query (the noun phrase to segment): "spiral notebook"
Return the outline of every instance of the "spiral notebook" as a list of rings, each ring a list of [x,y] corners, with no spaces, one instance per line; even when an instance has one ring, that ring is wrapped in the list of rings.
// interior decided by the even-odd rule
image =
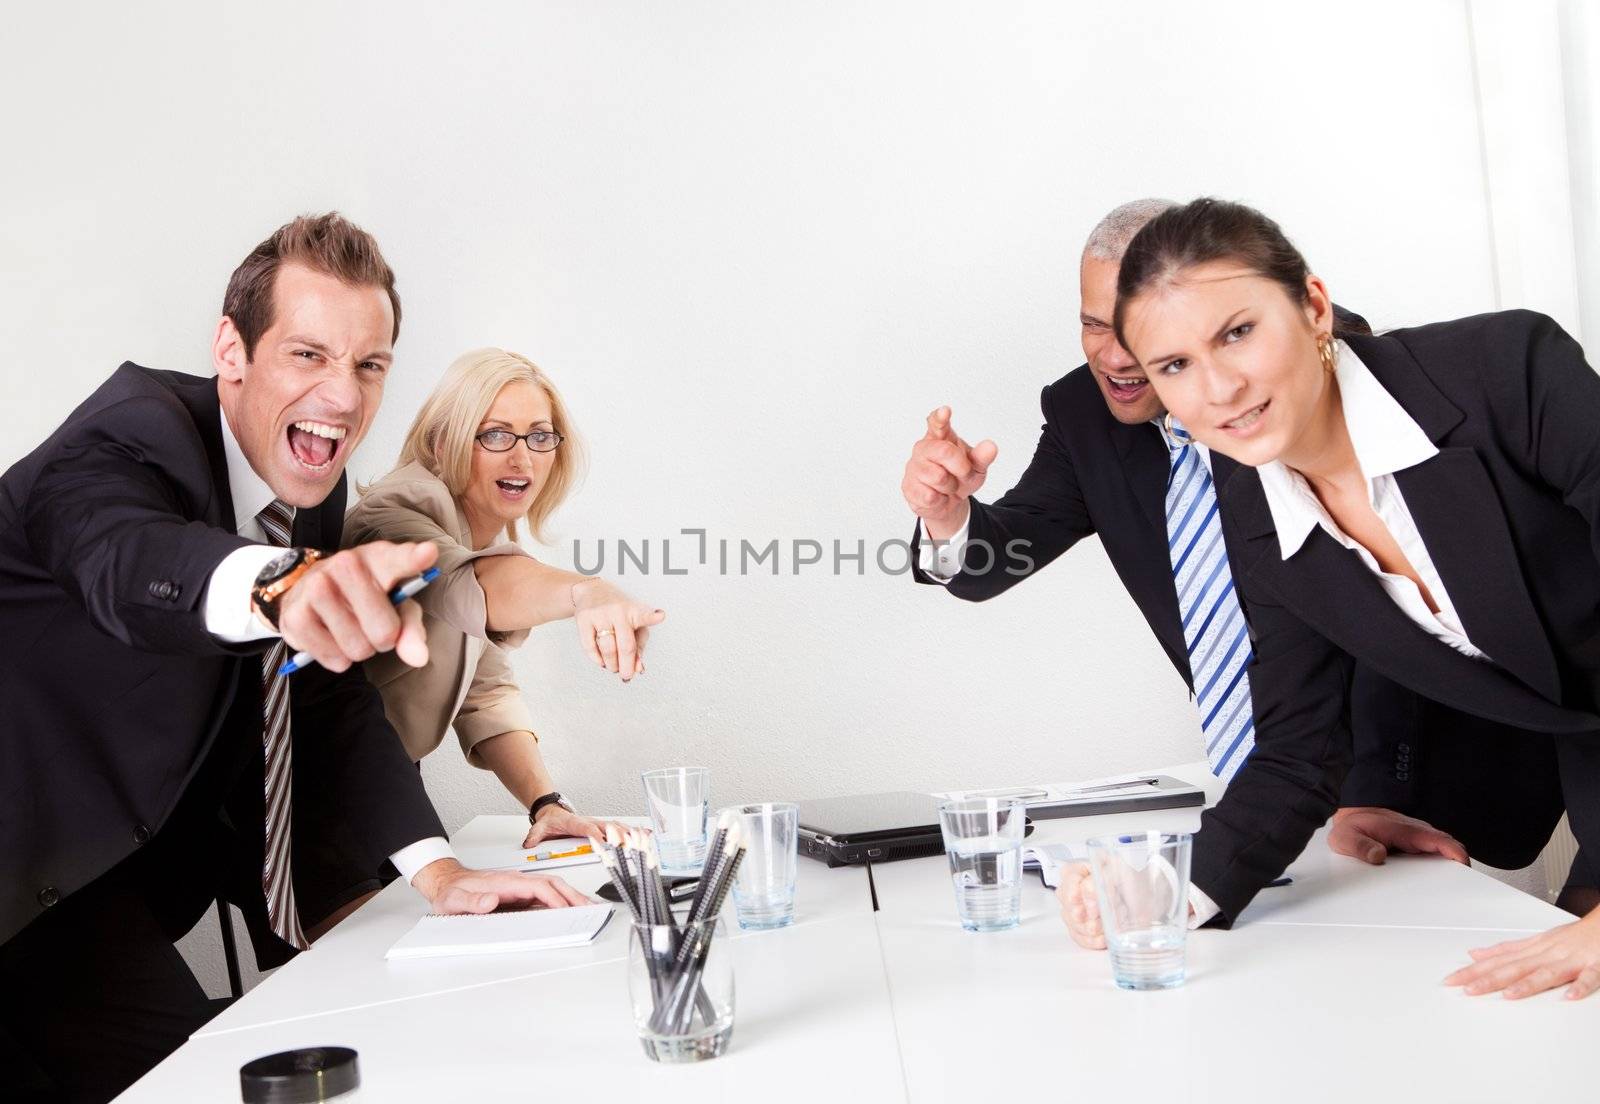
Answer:
[[[388,960],[533,951],[585,945],[593,940],[607,924],[614,911],[611,905],[602,903],[594,905],[455,915],[427,914],[385,953]]]

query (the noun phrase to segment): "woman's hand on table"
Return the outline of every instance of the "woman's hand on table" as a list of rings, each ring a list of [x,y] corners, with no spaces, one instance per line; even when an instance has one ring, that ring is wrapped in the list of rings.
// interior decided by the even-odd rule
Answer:
[[[429,864],[416,874],[412,884],[430,903],[433,912],[442,914],[488,913],[503,904],[555,907],[591,904],[590,899],[558,877],[509,871],[468,869],[452,858],[442,858]]]
[[[589,578],[572,585],[574,616],[581,645],[591,660],[611,673],[619,674],[624,683],[644,671],[644,651],[650,628],[665,620],[664,610],[634,600],[619,588],[602,579]]]
[[[603,838],[607,825],[614,824],[619,831],[649,831],[619,822],[584,816],[567,810],[559,805],[552,804],[545,807],[530,827],[522,846],[526,849],[550,839],[570,837],[597,839]]]
[[[1600,908],[1575,922],[1565,924],[1538,935],[1469,951],[1474,963],[1450,974],[1444,984],[1463,987],[1468,995],[1479,995],[1500,991],[1509,999],[1524,998],[1566,984],[1566,999],[1581,999],[1600,989]]]
[[[1056,894],[1061,905],[1062,917],[1074,942],[1087,949],[1105,949],[1107,945],[1101,920],[1099,906],[1089,865],[1082,861],[1065,863],[1061,866]]]

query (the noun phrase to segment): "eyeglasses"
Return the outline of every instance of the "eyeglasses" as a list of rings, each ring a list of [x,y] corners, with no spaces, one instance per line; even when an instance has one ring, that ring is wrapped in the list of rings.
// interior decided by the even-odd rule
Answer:
[[[541,453],[553,452],[565,440],[564,435],[552,430],[535,430],[519,435],[503,429],[491,429],[477,434],[475,440],[487,451],[498,453],[510,451],[519,440],[525,442],[529,450]]]

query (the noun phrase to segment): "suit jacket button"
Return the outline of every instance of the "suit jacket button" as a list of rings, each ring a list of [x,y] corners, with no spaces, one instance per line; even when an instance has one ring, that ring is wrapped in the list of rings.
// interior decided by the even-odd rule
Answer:
[[[60,898],[58,891],[54,886],[47,886],[37,893],[37,899],[42,907],[48,908],[57,904]]]
[[[141,824],[136,826],[133,832],[133,840],[138,845],[142,845],[148,842],[151,837],[149,829]]]
[[[148,592],[157,599],[170,601],[175,600],[182,589],[179,585],[169,580],[154,580],[148,586]]]

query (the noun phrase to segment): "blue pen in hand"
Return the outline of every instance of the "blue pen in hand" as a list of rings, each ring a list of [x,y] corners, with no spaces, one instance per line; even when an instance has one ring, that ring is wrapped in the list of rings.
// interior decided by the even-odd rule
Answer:
[[[389,592],[390,601],[396,606],[416,595],[439,576],[440,570],[436,567],[430,567],[420,574],[402,583]],[[311,665],[316,662],[309,652],[300,651],[278,669],[278,675],[286,676]]]

